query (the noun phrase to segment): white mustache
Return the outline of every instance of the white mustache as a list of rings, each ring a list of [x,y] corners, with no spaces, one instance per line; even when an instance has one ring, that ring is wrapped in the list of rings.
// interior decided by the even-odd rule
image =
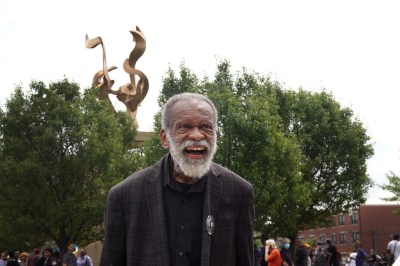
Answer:
[[[178,149],[182,151],[186,148],[190,146],[202,146],[206,147],[206,148],[208,152],[211,148],[211,147],[210,143],[205,140],[196,141],[192,140],[187,140],[179,144]]]

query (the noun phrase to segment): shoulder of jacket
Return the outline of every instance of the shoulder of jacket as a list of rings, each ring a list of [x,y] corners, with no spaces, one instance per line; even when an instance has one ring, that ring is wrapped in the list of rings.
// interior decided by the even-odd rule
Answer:
[[[227,182],[234,182],[242,184],[242,185],[252,187],[252,184],[248,181],[234,172],[227,168],[223,166],[213,162],[210,167],[210,169],[213,173],[213,174],[221,179],[224,183]]]
[[[149,177],[156,178],[159,173],[160,175],[162,164],[162,159],[155,164],[146,168],[137,171],[132,174],[122,181],[111,188],[111,190],[116,191],[132,186],[136,186],[142,184],[144,184]]]

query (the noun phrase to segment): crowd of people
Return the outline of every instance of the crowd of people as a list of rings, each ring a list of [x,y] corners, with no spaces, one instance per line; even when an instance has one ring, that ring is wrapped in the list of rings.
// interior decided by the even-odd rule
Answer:
[[[266,240],[264,246],[260,248],[255,247],[255,261],[254,265],[267,266],[391,266],[400,256],[400,250],[399,235],[394,235],[393,240],[388,243],[386,252],[382,252],[381,254],[377,254],[374,249],[371,249],[369,254],[364,250],[360,242],[356,241],[354,244],[352,252],[348,252],[343,257],[338,249],[333,243],[331,239],[327,239],[326,244],[322,243],[321,241],[317,241],[315,247],[311,247],[310,245],[299,240],[296,241],[296,246],[294,250],[294,255],[292,255],[290,247],[291,240],[287,238],[280,239],[281,245],[280,251],[276,244],[275,240],[271,239]]]
[[[2,252],[0,259],[0,266],[93,266],[93,262],[90,256],[88,256],[85,249],[80,249],[76,251],[74,244],[68,244],[68,250],[61,258],[59,251],[54,251],[51,247],[37,248],[33,249],[33,251],[29,253],[16,251]]]

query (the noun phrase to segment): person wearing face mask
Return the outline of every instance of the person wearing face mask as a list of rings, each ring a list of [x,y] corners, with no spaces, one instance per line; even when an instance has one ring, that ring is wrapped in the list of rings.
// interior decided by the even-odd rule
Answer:
[[[168,151],[164,157],[154,165],[133,174],[109,190],[105,213],[105,235],[100,262],[100,266],[153,266],[157,265],[174,266],[215,266],[219,265],[234,266],[253,266],[254,260],[253,227],[254,223],[254,190],[252,185],[243,178],[212,161],[217,148],[218,111],[212,101],[203,95],[191,93],[173,95],[163,106],[161,117],[162,128],[160,132],[161,146]]]
[[[280,253],[282,260],[282,266],[293,266],[293,262],[292,257],[290,250],[290,239],[286,238],[283,240],[283,244],[281,250],[280,248]]]
[[[326,250],[323,246],[322,242],[320,241],[318,241],[317,244],[317,248],[315,252],[314,260],[313,265],[316,266],[326,266],[327,264],[327,254]]]

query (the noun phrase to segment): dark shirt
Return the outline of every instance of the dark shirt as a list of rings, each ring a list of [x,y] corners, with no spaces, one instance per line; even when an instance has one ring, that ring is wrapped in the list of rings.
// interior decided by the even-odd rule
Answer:
[[[55,265],[59,266],[59,264],[54,257],[50,257],[46,258],[45,257],[41,257],[37,263],[36,262],[36,266],[51,266]]]
[[[27,264],[27,266],[35,266],[38,261],[39,261],[40,257],[40,256],[36,254],[32,254],[32,255],[28,257]]]
[[[259,264],[261,256],[260,250],[259,249],[256,245],[255,243],[254,246],[254,266],[257,266]]]
[[[77,257],[73,254],[69,252],[68,252],[63,255],[62,264],[66,264],[68,266],[77,266]]]
[[[265,246],[264,246],[260,248],[260,266],[268,266],[268,262],[266,261],[265,260]]]
[[[11,259],[7,261],[6,266],[19,266],[19,262],[18,261],[14,259]]]
[[[292,257],[290,251],[284,248],[281,248],[280,253],[282,260],[282,262],[286,262],[289,266],[292,266],[293,260],[292,262]]]
[[[308,264],[308,251],[306,247],[305,246],[301,246],[297,249],[296,256],[296,266],[307,266]]]
[[[170,252],[170,265],[177,266],[200,266],[201,258],[203,208],[204,190],[204,186],[207,176],[205,176],[193,185],[183,184],[176,181],[171,176],[170,157],[164,162],[163,169],[163,180],[164,204]]]
[[[316,252],[314,262],[315,260],[315,266],[326,266],[327,264],[326,251],[321,247],[320,246]]]
[[[335,245],[329,245],[329,248],[328,246],[327,251],[330,257],[330,265],[334,266],[338,266],[338,258],[337,249]]]

